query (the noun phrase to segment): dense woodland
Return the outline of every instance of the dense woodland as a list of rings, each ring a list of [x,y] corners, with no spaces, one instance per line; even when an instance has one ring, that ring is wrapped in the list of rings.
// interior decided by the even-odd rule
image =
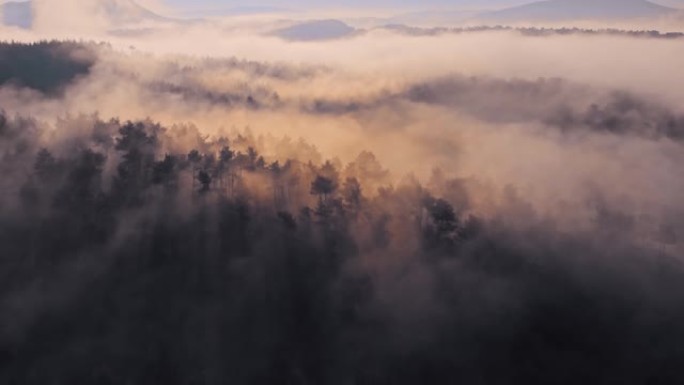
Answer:
[[[0,43],[0,86],[9,84],[19,87],[25,87],[53,95],[62,91],[64,86],[79,76],[86,75],[95,61],[95,55],[84,44],[73,42],[43,41],[32,44],[16,44]]]
[[[680,375],[684,272],[677,261],[636,246],[619,235],[620,226],[604,225],[604,233],[563,235],[541,220],[524,231],[510,228],[500,221],[480,219],[470,211],[464,181],[434,177],[428,188],[409,177],[393,187],[374,154],[364,151],[350,164],[324,159],[311,145],[289,139],[255,138],[247,132],[231,138],[205,138],[192,126],[163,127],[149,121],[135,122],[103,121],[94,116],[62,121],[88,129],[45,149],[36,140],[38,121],[2,116],[0,127],[5,196],[0,221],[2,320],[0,377],[5,384],[52,383],[173,384],[450,383],[464,380],[470,383],[574,383],[587,380],[664,383]],[[524,201],[511,192],[516,215],[525,216]],[[302,159],[260,155],[263,146],[275,154],[301,154]],[[195,148],[181,152],[172,151],[190,138]]]
[[[590,226],[577,230],[563,229],[510,186],[495,214],[483,215],[473,204],[472,180],[451,177],[437,168],[429,180],[392,174],[368,148],[346,162],[327,157],[303,139],[253,135],[248,129],[225,136],[207,136],[190,124],[164,126],[151,120],[129,121],[87,115],[62,117],[53,127],[33,117],[1,113],[0,124],[0,384],[576,384],[580,383],[675,384],[684,381],[684,268],[676,252],[677,237],[647,244],[636,237],[631,216],[606,203],[594,202]]]

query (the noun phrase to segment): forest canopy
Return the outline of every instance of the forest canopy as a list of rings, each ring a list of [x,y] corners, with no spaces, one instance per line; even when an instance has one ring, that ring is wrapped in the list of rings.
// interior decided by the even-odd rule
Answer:
[[[14,44],[0,43],[0,86],[11,84],[18,87],[25,87],[48,94],[53,94],[63,90],[67,85],[78,77],[87,74],[95,61],[94,55],[85,45],[73,42],[43,41],[32,44]]]
[[[0,43],[0,282],[0,384],[482,384],[680,383],[684,356],[684,269],[681,258],[684,217],[680,185],[684,114],[671,103],[629,90],[595,87],[565,79],[448,75],[393,81],[320,65],[298,65],[225,58],[158,56],[92,43],[46,42],[34,44]]]

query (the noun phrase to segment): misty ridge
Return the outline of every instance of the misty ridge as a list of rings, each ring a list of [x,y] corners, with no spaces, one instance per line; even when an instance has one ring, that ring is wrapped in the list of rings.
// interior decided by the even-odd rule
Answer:
[[[19,41],[0,44],[0,384],[576,384],[681,384],[684,330],[683,203],[684,87],[676,71],[684,58],[678,33],[625,29],[510,27],[376,29],[349,39],[299,42],[253,32],[249,19],[246,35],[215,25],[176,30],[151,29],[149,33],[51,39],[49,33],[13,31]]]
[[[354,28],[339,20],[314,20],[294,24],[288,27],[271,31],[273,35],[289,41],[322,41],[340,39],[351,39],[366,33],[371,33],[375,31],[387,31],[410,36],[437,36],[447,34],[455,34],[493,32],[515,32],[524,36],[537,37],[560,35],[560,36],[575,35],[600,35],[660,39],[678,39],[684,37],[684,32],[663,32],[656,30],[631,30],[615,28],[611,28],[545,27],[517,27],[506,25],[486,25],[462,27],[419,27],[402,24],[388,24],[368,29]]]
[[[614,28],[596,29],[572,27],[560,27],[556,28],[550,27],[516,27],[503,25],[493,26],[478,26],[453,28],[441,27],[427,28],[415,27],[398,24],[393,24],[382,27],[383,28],[412,36],[435,36],[443,34],[453,34],[498,31],[512,31],[517,32],[525,36],[540,36],[567,35],[603,35],[671,39],[676,39],[684,37],[684,33],[678,32],[663,32],[655,30],[626,30]]]
[[[370,95],[341,98],[335,96],[309,97],[280,95],[275,85],[263,83],[256,87],[250,85],[250,79],[271,79],[282,82],[307,81],[328,73],[332,70],[321,66],[303,66],[297,67],[234,59],[206,59],[187,65],[161,60],[165,72],[163,78],[142,76],[122,66],[116,68],[116,81],[136,82],[149,93],[148,97],[157,99],[178,98],[185,103],[199,103],[226,109],[271,110],[296,109],[306,114],[337,115],[351,115],[384,107],[397,108],[404,102],[442,106],[458,110],[486,121],[505,122],[532,122],[541,123],[563,130],[582,130],[601,131],[640,136],[654,139],[665,137],[679,141],[684,135],[684,114],[633,93],[617,90],[596,91],[587,86],[556,78],[534,80],[452,75],[404,85],[397,89],[382,89]],[[28,88],[49,96],[59,95],[70,84],[87,75],[96,62],[99,51],[114,53],[106,44],[61,42],[52,41],[33,44],[0,44],[4,60],[0,60],[0,84],[16,88]],[[244,74],[245,79],[224,88],[203,84],[201,78],[214,71],[221,72],[227,70]],[[526,103],[515,103],[522,95]]]

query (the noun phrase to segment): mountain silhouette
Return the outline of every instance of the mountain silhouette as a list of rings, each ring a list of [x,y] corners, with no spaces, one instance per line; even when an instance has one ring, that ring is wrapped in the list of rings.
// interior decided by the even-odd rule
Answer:
[[[317,20],[304,22],[274,31],[274,35],[287,40],[296,41],[313,41],[337,39],[351,36],[359,31],[340,20],[330,20]]]
[[[28,29],[32,27],[32,13],[31,2],[7,2],[2,5],[2,24],[9,26],[13,26]]]
[[[674,13],[675,9],[656,4],[645,0],[548,0],[486,13],[479,17],[488,21],[507,22],[530,21],[558,21],[591,19],[592,20],[609,20],[659,17]]]
[[[105,0],[99,6],[98,11],[108,20],[115,25],[136,24],[153,21],[159,22],[172,20],[155,13],[131,0]],[[26,1],[24,2],[7,2],[2,4],[2,24],[9,26],[14,26],[27,29],[32,27],[34,16],[33,1]]]

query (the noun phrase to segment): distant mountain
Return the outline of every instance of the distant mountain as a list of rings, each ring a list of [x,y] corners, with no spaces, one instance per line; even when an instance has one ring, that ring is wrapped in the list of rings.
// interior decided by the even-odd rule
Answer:
[[[273,35],[280,37],[287,40],[296,41],[311,41],[330,40],[353,36],[360,31],[339,20],[316,20],[314,21],[309,21],[297,24],[274,31]]]
[[[13,26],[28,29],[30,29],[32,25],[32,13],[31,2],[8,2],[1,5],[2,9],[2,24],[9,26]]]
[[[124,24],[131,23],[135,24],[150,21],[170,21],[171,19],[161,16],[143,7],[131,0],[105,0],[101,6],[107,18],[114,23],[119,24]]]
[[[597,20],[608,20],[661,17],[676,12],[677,10],[650,2],[646,0],[548,0],[481,14],[478,18],[489,21],[502,22],[537,21]]]
[[[105,0],[100,3],[98,10],[109,20],[115,25],[138,24],[150,21],[160,22],[163,21],[172,21],[172,19],[163,17],[143,7],[131,0]],[[23,2],[7,2],[2,5],[3,25],[16,26],[23,28],[30,29],[33,23],[33,4],[30,0]]]

